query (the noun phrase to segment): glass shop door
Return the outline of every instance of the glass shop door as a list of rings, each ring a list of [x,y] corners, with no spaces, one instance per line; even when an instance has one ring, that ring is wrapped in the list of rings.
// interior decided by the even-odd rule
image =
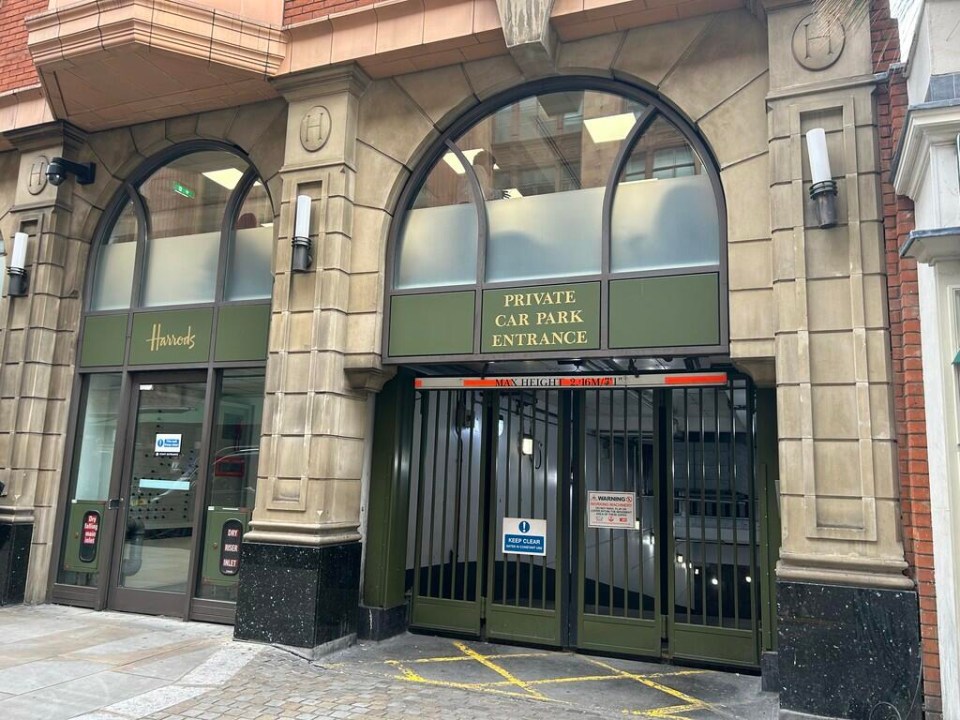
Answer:
[[[118,512],[107,606],[117,610],[182,617],[187,610],[187,595],[191,592],[198,523],[206,479],[206,419],[210,412],[205,373],[178,373],[174,374],[135,376],[131,393],[130,424],[127,430],[120,494],[109,502]]]

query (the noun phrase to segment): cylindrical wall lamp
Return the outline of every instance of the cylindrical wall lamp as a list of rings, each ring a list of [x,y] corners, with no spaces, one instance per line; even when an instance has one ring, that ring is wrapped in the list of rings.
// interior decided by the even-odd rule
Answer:
[[[837,206],[837,184],[832,178],[826,141],[825,130],[821,128],[814,128],[806,133],[806,140],[811,171],[812,184],[809,191],[811,198],[815,204],[819,226],[824,229],[836,226],[838,221]]]
[[[311,205],[311,197],[304,195],[298,195],[296,199],[294,226],[294,232],[292,242],[291,272],[306,272],[312,264],[312,245],[310,237]]]
[[[16,232],[14,238],[13,248],[7,272],[9,277],[8,292],[9,296],[25,296],[29,288],[29,277],[25,268],[27,249],[29,238],[28,233]]]

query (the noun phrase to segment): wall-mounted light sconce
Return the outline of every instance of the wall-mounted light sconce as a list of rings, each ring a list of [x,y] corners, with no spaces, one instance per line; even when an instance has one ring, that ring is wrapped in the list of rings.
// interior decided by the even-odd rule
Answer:
[[[72,174],[76,176],[77,183],[81,185],[91,184],[95,181],[96,171],[96,165],[92,163],[83,164],[70,161],[60,157],[54,157],[47,166],[46,171],[46,176],[50,183],[55,186],[61,185],[66,179],[68,175]]]
[[[16,232],[14,238],[13,248],[7,272],[9,277],[8,294],[17,297],[26,295],[29,288],[29,275],[25,269],[27,248],[30,236],[26,233]]]
[[[304,195],[298,195],[296,200],[295,213],[294,233],[292,243],[291,272],[305,272],[312,266],[312,243],[310,237],[311,205],[311,197]]]
[[[825,229],[835,227],[838,221],[837,212],[837,184],[832,178],[826,141],[825,130],[821,128],[814,128],[806,133],[806,140],[811,171],[812,184],[809,191],[811,198],[815,203],[819,227]]]

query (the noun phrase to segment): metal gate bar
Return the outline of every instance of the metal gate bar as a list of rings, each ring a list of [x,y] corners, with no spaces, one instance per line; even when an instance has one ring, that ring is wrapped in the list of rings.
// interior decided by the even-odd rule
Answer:
[[[673,475],[673,534],[676,586],[685,589],[682,598],[675,590],[670,642],[675,656],[755,666],[759,653],[755,574],[757,546],[753,465],[753,418],[752,395],[748,381],[735,379],[725,387],[674,389],[672,405],[674,415],[682,414],[679,433],[672,439]]]
[[[421,408],[413,432],[419,449],[412,459],[415,537],[412,553],[413,590],[412,625],[480,634],[479,578],[483,555],[480,539],[482,511],[481,481],[482,465],[480,434],[482,430],[482,393],[470,391],[417,392],[416,399]]]
[[[481,634],[485,616],[488,637],[551,644],[569,643],[585,649],[659,657],[663,619],[670,654],[679,658],[755,666],[758,660],[757,532],[753,458],[753,397],[749,380],[722,375],[725,383],[687,385],[668,376],[589,387],[558,385],[480,389],[420,389],[416,394],[420,407],[411,468],[415,500],[411,519],[413,599],[412,626]],[[548,520],[548,555],[503,554],[500,539],[505,517]],[[590,527],[587,492],[633,493],[636,519],[628,527]],[[575,581],[569,639],[561,634],[560,584]],[[569,535],[577,565],[565,570],[560,550],[563,534]],[[560,513],[561,503],[571,491],[578,499],[569,518]],[[572,479],[562,471],[571,462]]]

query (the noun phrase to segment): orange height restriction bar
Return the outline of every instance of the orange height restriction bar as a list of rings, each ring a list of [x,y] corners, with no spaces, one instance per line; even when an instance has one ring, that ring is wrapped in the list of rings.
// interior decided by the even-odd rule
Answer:
[[[679,386],[711,386],[726,385],[728,381],[727,373],[723,372],[690,374],[680,373],[638,375],[566,375],[544,376],[508,376],[483,378],[469,377],[432,377],[415,379],[415,388],[427,390],[490,389],[519,388],[554,388],[587,389],[625,387],[636,387],[645,388]]]

